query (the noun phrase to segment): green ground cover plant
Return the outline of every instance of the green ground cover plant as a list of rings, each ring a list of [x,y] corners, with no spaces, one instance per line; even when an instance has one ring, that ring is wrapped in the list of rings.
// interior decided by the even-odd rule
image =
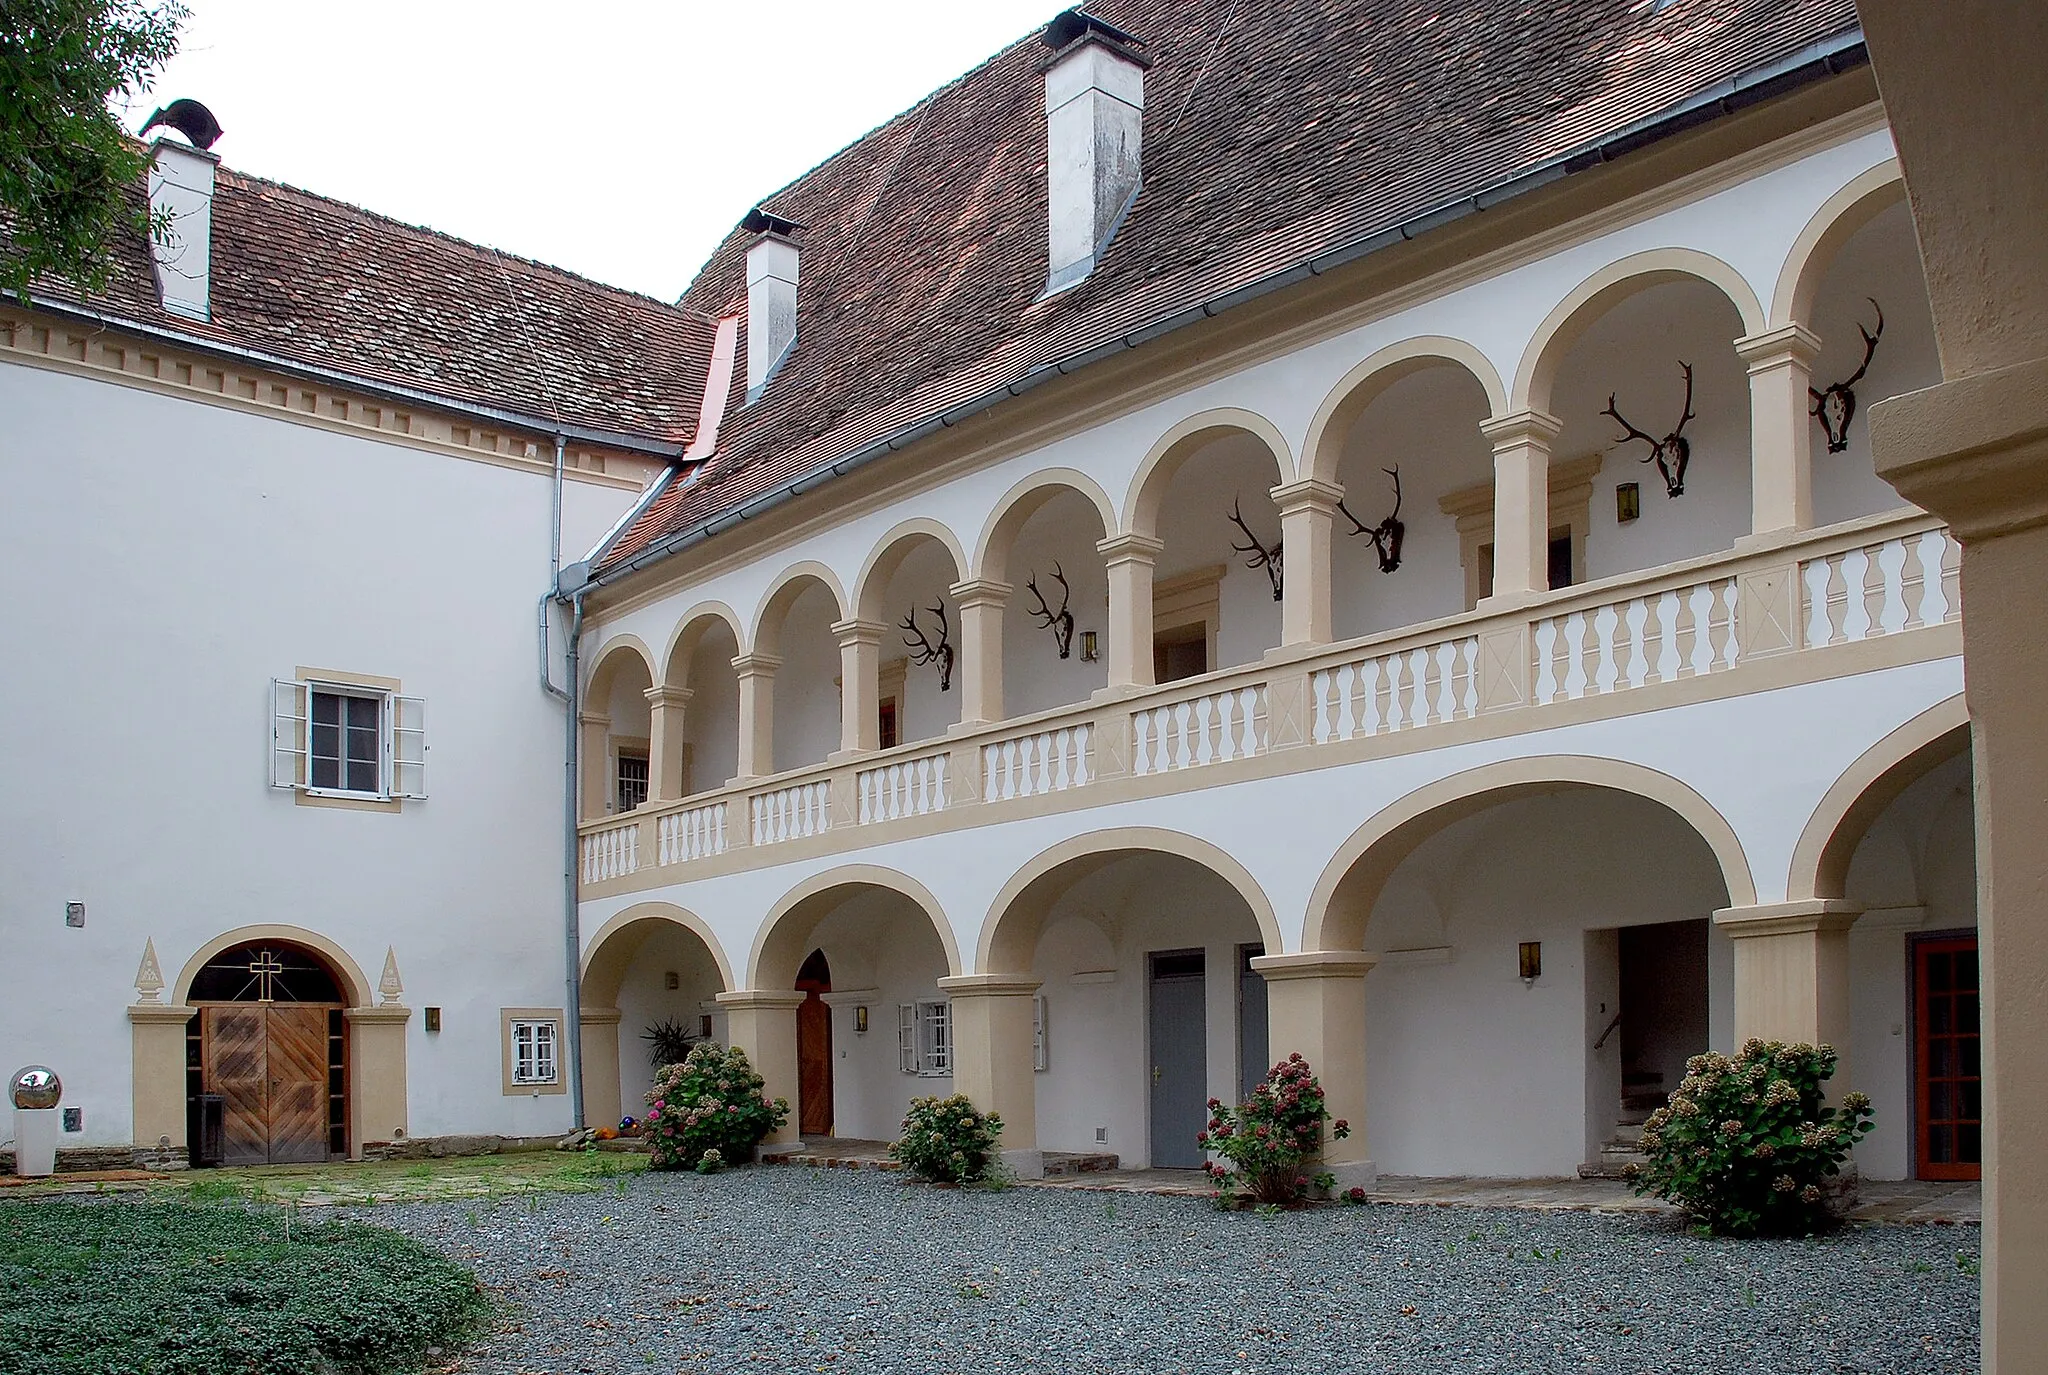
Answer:
[[[430,1349],[460,1345],[488,1314],[488,1304],[470,1273],[411,1239],[378,1227],[343,1221],[308,1223],[284,1209],[192,1205],[165,1201],[51,1199],[0,1205],[0,1369],[12,1375],[218,1375],[257,1371],[268,1375],[392,1375],[424,1369]]]

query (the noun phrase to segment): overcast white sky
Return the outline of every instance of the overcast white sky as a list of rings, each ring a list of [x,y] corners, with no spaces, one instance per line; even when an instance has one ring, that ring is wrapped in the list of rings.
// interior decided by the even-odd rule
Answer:
[[[705,4],[698,0],[574,0],[543,4],[514,0],[192,0],[181,51],[152,90],[136,101],[127,127],[135,130],[157,104],[185,95],[207,103],[227,131],[215,148],[227,165],[672,300],[728,230],[751,205],[933,89],[1053,17],[1060,0],[913,1],[882,7],[765,0]]]

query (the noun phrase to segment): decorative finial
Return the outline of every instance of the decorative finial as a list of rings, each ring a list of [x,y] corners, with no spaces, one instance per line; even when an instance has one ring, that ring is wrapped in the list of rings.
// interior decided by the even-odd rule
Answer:
[[[378,987],[383,1004],[396,1004],[400,999],[404,991],[395,954],[395,948],[387,946],[387,953]]]
[[[145,948],[134,982],[139,995],[138,1001],[143,1004],[156,1004],[160,1002],[159,993],[165,985],[152,939],[146,938]]]

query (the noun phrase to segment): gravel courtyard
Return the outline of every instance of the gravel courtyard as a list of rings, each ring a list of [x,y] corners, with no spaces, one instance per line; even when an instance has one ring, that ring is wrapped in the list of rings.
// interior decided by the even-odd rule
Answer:
[[[1712,1372],[1965,1372],[1979,1366],[1975,1227],[1863,1227],[1818,1240],[1737,1244],[1696,1238],[1668,1219],[1384,1205],[1268,1217],[1219,1213],[1202,1200],[1073,1191],[943,1191],[872,1173],[772,1168],[710,1176],[635,1175],[603,1191],[348,1209],[351,1215],[412,1233],[471,1266],[505,1308],[496,1332],[447,1370],[506,1375],[636,1371],[1018,1372]]]

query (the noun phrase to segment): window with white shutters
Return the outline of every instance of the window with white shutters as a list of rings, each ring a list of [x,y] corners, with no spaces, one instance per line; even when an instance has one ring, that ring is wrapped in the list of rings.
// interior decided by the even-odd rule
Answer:
[[[900,1072],[927,1077],[950,1076],[952,1044],[950,1002],[943,1000],[925,1000],[914,1003],[899,1004],[897,1010]]]
[[[426,727],[424,699],[357,684],[278,679],[272,681],[272,718],[271,785],[314,795],[379,801],[426,798]]]
[[[511,1024],[513,1070],[512,1079],[516,1085],[552,1085],[558,1077],[557,1051],[558,1023],[552,1020],[514,1020]]]

